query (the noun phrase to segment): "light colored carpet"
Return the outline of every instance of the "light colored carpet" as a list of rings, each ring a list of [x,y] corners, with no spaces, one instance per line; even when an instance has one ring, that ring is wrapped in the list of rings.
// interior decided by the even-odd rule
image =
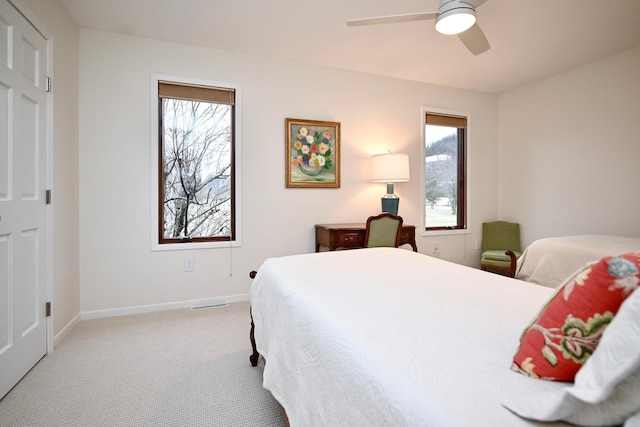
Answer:
[[[249,363],[250,345],[248,336],[250,324],[249,303],[236,303],[226,306],[193,310],[189,309],[85,321],[81,322],[58,346],[52,354],[43,358],[0,402],[0,426],[253,426],[284,426],[283,420],[275,400],[262,386],[262,362],[254,369]]]

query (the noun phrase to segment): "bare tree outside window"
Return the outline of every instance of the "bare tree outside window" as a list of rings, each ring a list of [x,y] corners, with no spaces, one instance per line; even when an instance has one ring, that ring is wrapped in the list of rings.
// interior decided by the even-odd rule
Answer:
[[[233,238],[233,105],[225,103],[209,102],[196,99],[179,99],[161,96],[161,202],[161,243],[219,240],[229,240]]]

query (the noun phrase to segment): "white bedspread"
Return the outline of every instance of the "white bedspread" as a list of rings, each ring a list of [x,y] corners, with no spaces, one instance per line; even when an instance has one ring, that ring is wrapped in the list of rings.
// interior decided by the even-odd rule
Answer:
[[[402,249],[375,248],[310,254],[267,259],[261,267],[250,291],[257,349],[265,358],[264,385],[286,410],[292,426],[498,426],[565,425],[561,423],[539,423],[523,420],[500,405],[504,399],[516,393],[526,395],[528,390],[555,390],[564,384],[531,379],[509,370],[521,333],[551,294],[551,289],[466,267]]]
[[[585,264],[607,256],[640,251],[640,239],[608,235],[576,235],[574,236],[550,237],[537,240],[527,247],[518,261],[516,272],[516,278],[549,287],[556,288],[567,278]]]

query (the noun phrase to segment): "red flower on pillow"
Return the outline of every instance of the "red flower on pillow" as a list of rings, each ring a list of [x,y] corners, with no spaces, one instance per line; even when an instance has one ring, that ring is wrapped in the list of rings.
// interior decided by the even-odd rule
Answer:
[[[640,281],[640,253],[635,253],[603,258],[599,261],[578,271],[562,284],[558,291],[545,306],[535,321],[523,332],[519,348],[513,360],[513,369],[533,377],[561,381],[572,381],[580,368],[596,349],[602,335],[626,297],[637,288]]]

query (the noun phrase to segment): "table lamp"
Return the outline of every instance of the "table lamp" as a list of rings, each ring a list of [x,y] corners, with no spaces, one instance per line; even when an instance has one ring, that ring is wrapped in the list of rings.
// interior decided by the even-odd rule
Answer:
[[[399,197],[394,194],[394,182],[406,182],[410,180],[409,162],[409,158],[407,154],[399,153],[385,153],[372,156],[372,171],[371,182],[387,182],[387,193],[381,198],[382,212],[388,212],[397,215],[399,203]]]

